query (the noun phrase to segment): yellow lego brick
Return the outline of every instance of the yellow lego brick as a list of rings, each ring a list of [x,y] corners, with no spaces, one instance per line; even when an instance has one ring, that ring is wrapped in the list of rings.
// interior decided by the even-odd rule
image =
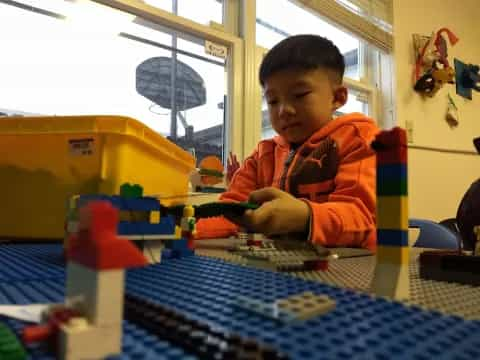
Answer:
[[[178,239],[180,239],[182,235],[181,236],[182,230],[180,226],[175,226],[175,237]]]
[[[408,230],[408,197],[404,196],[377,196],[377,229],[395,229]]]
[[[409,247],[385,246],[377,246],[377,264],[384,263],[384,264],[388,263],[409,266]]]
[[[160,211],[151,211],[150,214],[150,223],[155,224],[159,224],[160,222]]]

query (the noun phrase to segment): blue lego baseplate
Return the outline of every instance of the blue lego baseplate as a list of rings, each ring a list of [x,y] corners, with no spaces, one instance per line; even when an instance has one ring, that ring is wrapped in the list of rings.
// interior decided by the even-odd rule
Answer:
[[[239,266],[221,261],[198,256],[167,260],[159,264],[128,271],[126,289],[127,293],[150,299],[223,331],[230,331],[272,346],[287,354],[292,359],[457,359],[480,359],[480,321],[470,321],[454,316],[448,316],[387,300],[374,298],[367,294],[303,280],[279,273]],[[60,246],[52,245],[0,245],[0,304],[59,302],[63,301],[65,275]],[[238,308],[235,304],[236,297],[245,296],[268,302],[305,291],[327,295],[336,301],[336,308],[330,313],[301,323],[283,324]],[[158,340],[143,329],[124,321],[123,354],[112,359],[181,359],[196,358],[167,342]],[[26,347],[32,359],[53,360],[41,344]],[[24,324],[19,321],[0,317],[1,321],[7,323],[18,334]]]

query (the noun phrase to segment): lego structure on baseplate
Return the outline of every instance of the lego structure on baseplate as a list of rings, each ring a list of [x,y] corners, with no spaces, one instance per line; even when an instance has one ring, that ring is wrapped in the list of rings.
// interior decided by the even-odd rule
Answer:
[[[480,284],[480,225],[474,227],[474,232],[477,239],[474,250],[471,255],[461,251],[425,251],[421,253],[419,259],[420,273],[420,277],[424,279],[443,281],[479,286]]]
[[[376,295],[399,299],[409,299],[409,258],[408,235],[408,208],[407,175],[407,142],[405,130],[397,127],[391,130],[380,132],[372,143],[372,148],[376,151],[377,162],[376,181],[377,203],[377,261],[371,289]]]
[[[160,200],[155,197],[143,196],[143,188],[139,185],[123,184],[120,189],[120,195],[76,195],[69,200],[65,228],[65,239],[64,246],[67,247],[67,240],[71,234],[77,232],[78,222],[78,209],[92,201],[107,201],[119,210],[120,218],[117,228],[118,234],[127,239],[135,241],[136,246],[140,248],[150,263],[159,263],[165,248],[171,249],[165,253],[172,257],[189,256],[193,254],[194,246],[193,238],[196,232],[195,227],[196,219],[230,214],[235,216],[239,216],[248,209],[256,209],[257,205],[249,203],[227,203],[217,202],[191,206],[182,204],[168,207],[161,204]],[[186,243],[181,239],[186,239]]]
[[[121,353],[125,268],[140,267],[146,265],[146,260],[138,249],[129,241],[117,237],[118,211],[109,201],[91,201],[79,210],[77,232],[71,235],[66,248],[67,270],[65,305],[53,307],[44,314],[47,323],[39,326],[26,327],[22,335],[26,343],[42,340],[48,340],[53,351],[57,353],[58,358],[67,360],[88,359],[103,359],[107,356]]]

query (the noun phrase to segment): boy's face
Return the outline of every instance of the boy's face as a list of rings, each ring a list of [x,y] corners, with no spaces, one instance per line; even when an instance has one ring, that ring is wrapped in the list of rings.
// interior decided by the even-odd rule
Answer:
[[[266,79],[264,85],[264,91],[268,107],[271,123],[275,131],[289,142],[299,144],[304,142],[315,132],[331,120],[334,111],[346,103],[347,97],[347,89],[343,86],[334,84],[329,77],[328,71],[321,69],[309,70],[289,69],[276,72]]]

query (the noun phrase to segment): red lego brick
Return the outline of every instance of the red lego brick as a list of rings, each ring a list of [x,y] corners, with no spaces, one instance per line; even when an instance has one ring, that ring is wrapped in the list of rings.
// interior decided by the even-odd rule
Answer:
[[[405,130],[398,127],[396,127],[390,130],[380,132],[372,143],[372,148],[377,152],[377,164],[384,164],[407,163],[407,139]]]
[[[26,344],[37,342],[47,342],[49,349],[55,353],[58,349],[58,341],[59,331],[61,324],[67,323],[71,318],[80,315],[77,311],[63,307],[59,307],[51,311],[48,318],[48,322],[46,324],[29,326],[25,327],[22,332],[22,341]]]
[[[304,266],[305,270],[325,271],[329,270],[328,269],[328,260],[309,260],[304,262]]]
[[[118,221],[118,210],[106,201],[94,201],[88,203],[86,206],[80,209],[79,224],[79,231],[69,239],[69,246],[67,250],[67,259],[93,269],[103,270],[136,267],[143,266],[148,263],[142,254],[129,240],[118,237],[116,233]]]

